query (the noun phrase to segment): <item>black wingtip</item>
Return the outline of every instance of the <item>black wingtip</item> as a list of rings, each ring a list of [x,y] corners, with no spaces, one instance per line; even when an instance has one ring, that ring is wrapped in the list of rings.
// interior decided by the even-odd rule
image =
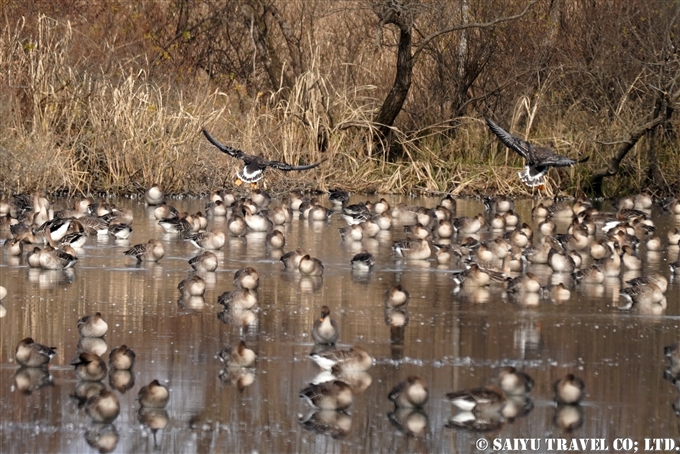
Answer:
[[[586,157],[576,161],[576,163],[584,163],[588,161],[590,159],[590,155],[586,156]]]
[[[206,138],[209,141],[213,144],[215,144],[215,140],[207,130],[204,126],[201,130],[203,134]]]
[[[313,167],[318,167],[320,165],[324,162],[328,160],[329,159],[325,158],[321,160],[316,163],[309,165]]]
[[[286,163],[282,163],[287,167],[280,166],[274,168],[276,168],[283,171],[296,171],[309,170],[317,167],[327,160],[328,159],[325,159],[313,164],[297,166],[293,166]]]
[[[494,134],[499,137],[504,144],[512,149],[512,147],[506,143],[504,143],[508,140],[500,136],[505,135],[515,138],[510,133],[506,131],[500,126],[487,117],[484,122]]]

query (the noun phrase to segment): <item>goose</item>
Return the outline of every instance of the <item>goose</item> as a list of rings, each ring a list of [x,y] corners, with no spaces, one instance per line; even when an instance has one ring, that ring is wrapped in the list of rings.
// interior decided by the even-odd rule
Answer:
[[[237,159],[243,161],[243,166],[241,171],[237,173],[238,178],[235,184],[238,185],[245,181],[254,185],[263,178],[265,169],[269,167],[284,171],[299,171],[311,169],[320,165],[323,161],[308,165],[295,166],[284,162],[268,160],[262,156],[251,155],[232,147],[223,144],[211,136],[206,129],[201,129],[207,140],[221,151]]]
[[[388,395],[389,400],[394,402],[395,406],[401,408],[420,408],[429,400],[429,390],[424,380],[418,376],[409,376],[407,379],[394,386]]]
[[[226,347],[218,353],[218,358],[228,367],[251,367],[254,363],[256,359],[256,355],[254,351],[247,348],[245,343],[242,339],[236,347]]]
[[[311,334],[313,339],[316,344],[327,345],[334,345],[339,337],[339,332],[337,323],[330,318],[330,309],[324,305],[321,309],[321,313],[320,317],[314,321]]]
[[[124,252],[124,255],[133,256],[140,262],[144,261],[151,262],[157,262],[166,254],[162,243],[156,239],[151,239],[146,243],[136,245]]]
[[[499,126],[489,119],[486,119],[486,124],[505,146],[511,149],[521,156],[525,161],[525,166],[523,171],[518,173],[520,180],[530,187],[544,186],[544,177],[547,173],[550,167],[564,167],[587,161],[589,156],[579,161],[560,155],[555,154],[551,148],[540,146],[535,146],[511,134]]]
[[[135,360],[136,356],[133,350],[124,344],[112,350],[109,355],[109,366],[111,369],[122,370],[127,370],[131,369],[134,365]]]
[[[169,389],[163,385],[161,385],[157,379],[155,379],[147,385],[143,387],[139,390],[137,399],[140,403],[142,407],[155,408],[165,408],[169,400]]]
[[[555,395],[555,401],[559,404],[574,405],[580,403],[584,395],[585,385],[581,379],[572,374],[568,374],[555,382],[553,387]]]
[[[29,367],[41,367],[47,365],[52,358],[57,354],[56,347],[49,347],[35,342],[32,338],[28,337],[20,341],[17,345],[15,351],[15,360],[19,365]]]

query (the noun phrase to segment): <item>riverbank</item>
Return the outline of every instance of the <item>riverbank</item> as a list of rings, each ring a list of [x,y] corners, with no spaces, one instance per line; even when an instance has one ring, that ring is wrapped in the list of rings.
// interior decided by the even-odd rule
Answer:
[[[325,160],[318,168],[302,172],[267,171],[265,186],[273,191],[342,189],[365,193],[420,194],[450,193],[459,196],[500,193],[515,196],[535,196],[539,194],[521,183],[516,173],[522,169],[523,160],[501,145],[485,126],[482,115],[463,117],[443,123],[408,129],[393,128],[389,160],[383,143],[376,142],[374,114],[382,96],[375,86],[338,85],[318,63],[295,79],[292,89],[253,93],[237,82],[226,84],[199,71],[161,80],[148,62],[116,60],[103,67],[82,56],[83,37],[70,22],[40,16],[37,20],[21,22],[3,31],[0,48],[4,64],[2,74],[11,88],[0,102],[0,189],[5,194],[40,190],[73,194],[106,193],[120,195],[138,194],[158,183],[170,194],[202,194],[233,185],[240,162],[217,151],[200,133],[204,127],[225,144],[272,159],[299,165]],[[577,159],[589,156],[589,161],[567,169],[550,170],[547,195],[558,194],[570,195],[591,194],[589,180],[594,171],[606,169],[618,143],[609,139],[626,135],[626,129],[610,127],[603,133],[600,118],[589,116],[574,105],[558,116],[549,112],[523,135],[521,123],[504,124],[507,129],[538,144],[553,144],[557,152]],[[680,190],[680,162],[677,158],[678,138],[637,144],[621,164],[616,176],[604,180],[603,196],[616,197],[649,189],[658,197]],[[650,175],[652,148],[655,174]]]

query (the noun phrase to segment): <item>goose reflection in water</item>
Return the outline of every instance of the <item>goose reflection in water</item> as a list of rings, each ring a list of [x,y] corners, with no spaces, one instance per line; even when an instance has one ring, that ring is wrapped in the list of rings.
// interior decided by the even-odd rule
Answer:
[[[418,438],[426,436],[429,431],[429,418],[426,412],[420,408],[401,408],[395,406],[388,414],[388,418],[397,430],[407,436]]]
[[[163,408],[151,408],[142,406],[138,411],[137,414],[138,421],[145,427],[151,430],[153,436],[154,446],[155,450],[159,448],[158,431],[165,429],[169,422],[169,416],[167,411]]]
[[[300,425],[311,432],[324,435],[329,435],[333,438],[343,438],[348,435],[352,427],[352,419],[351,415],[343,411],[320,410],[310,411],[299,419]]]
[[[12,391],[17,391],[25,395],[29,395],[36,391],[46,387],[54,386],[54,379],[49,370],[46,366],[36,367],[21,366],[14,374],[14,383],[12,386]]]
[[[101,382],[97,381],[80,381],[75,384],[74,391],[70,395],[71,398],[75,400],[79,408],[83,408],[89,398],[95,395],[99,394],[100,391],[105,390],[105,386]]]
[[[86,430],[84,437],[87,444],[91,447],[97,450],[102,454],[110,453],[116,450],[120,437],[120,436],[116,428],[113,424],[94,424]]]
[[[125,370],[114,369],[112,368],[109,372],[109,386],[117,391],[122,394],[124,394],[135,386],[135,374],[131,369]]]
[[[244,367],[225,367],[219,374],[219,378],[221,382],[235,387],[237,388],[239,392],[243,392],[245,389],[253,384],[255,380],[255,375],[251,369]]]

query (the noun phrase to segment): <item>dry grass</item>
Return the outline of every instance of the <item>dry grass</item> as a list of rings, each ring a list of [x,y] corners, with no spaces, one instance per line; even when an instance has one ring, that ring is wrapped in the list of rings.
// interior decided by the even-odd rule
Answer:
[[[266,183],[273,190],[303,189],[324,190],[337,187],[363,192],[400,193],[426,192],[462,195],[497,193],[517,195],[535,195],[515,176],[522,164],[519,158],[497,143],[479,118],[459,118],[454,132],[449,125],[436,125],[407,134],[396,128],[393,133],[404,150],[399,162],[386,162],[375,139],[372,118],[379,103],[374,86],[333,86],[317,64],[299,78],[291,91],[249,97],[237,86],[228,92],[219,91],[206,79],[189,80],[185,87],[159,84],[142,68],[122,63],[107,69],[87,67],[86,62],[69,60],[76,41],[71,24],[39,16],[35,41],[26,40],[23,22],[0,33],[0,75],[12,90],[0,102],[0,190],[7,192],[26,192],[40,189],[73,193],[140,193],[152,184],[161,184],[170,193],[204,193],[217,187],[229,186],[239,163],[215,150],[199,132],[204,126],[220,140],[245,151],[296,164],[326,160],[319,168],[304,173],[268,171]],[[603,133],[584,127],[584,112],[574,108],[555,118],[543,117],[541,125],[552,124],[551,132],[542,131],[535,121],[536,110],[548,110],[546,97],[538,93],[534,99],[521,98],[516,105],[511,131],[527,130],[531,139],[543,144],[552,141],[561,154],[592,156],[589,163],[567,170],[552,171],[549,192],[575,193],[584,187],[591,169],[603,166],[608,156],[591,138]],[[613,194],[640,188],[645,166],[642,151],[637,147],[624,166],[620,177],[607,182],[607,190]],[[680,175],[673,149],[657,150],[662,167],[671,175]],[[669,186],[677,186],[679,181],[668,181]]]

